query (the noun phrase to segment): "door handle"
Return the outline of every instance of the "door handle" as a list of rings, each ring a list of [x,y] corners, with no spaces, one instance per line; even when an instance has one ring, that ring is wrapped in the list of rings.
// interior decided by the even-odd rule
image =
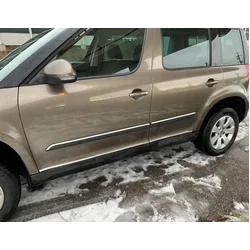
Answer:
[[[136,89],[132,91],[129,95],[129,97],[133,98],[134,99],[140,99],[144,96],[148,95],[148,91],[143,91],[140,89]]]
[[[206,84],[208,87],[212,87],[220,82],[218,80],[210,79],[206,82]]]
[[[148,95],[148,91],[143,91],[141,92],[131,93],[130,92],[129,97],[133,98],[136,97],[140,97]]]

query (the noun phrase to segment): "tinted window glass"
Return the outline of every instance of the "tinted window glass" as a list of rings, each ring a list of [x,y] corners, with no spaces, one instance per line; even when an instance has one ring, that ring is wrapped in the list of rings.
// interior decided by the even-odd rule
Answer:
[[[209,36],[208,29],[171,29],[165,28],[167,29],[162,29],[163,51],[163,64],[165,68],[172,69],[180,68],[197,67],[202,67],[209,66]]]
[[[69,49],[60,57],[71,62],[83,61],[90,46],[93,41],[94,37],[92,36],[86,36],[82,38]]]
[[[135,70],[139,64],[144,40],[144,29],[107,29],[94,29],[87,33],[89,35],[84,36],[75,44],[66,51],[62,52],[59,57],[67,60],[71,62],[79,77],[105,76],[106,75],[119,75],[129,73]]]
[[[235,65],[244,64],[243,55],[242,43],[240,34],[239,30],[227,29],[218,29],[221,42],[222,58],[222,65]]]

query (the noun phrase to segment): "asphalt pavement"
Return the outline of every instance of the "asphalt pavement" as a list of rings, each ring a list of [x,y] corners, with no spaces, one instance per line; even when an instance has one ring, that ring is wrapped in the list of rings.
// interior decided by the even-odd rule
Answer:
[[[190,156],[186,153],[190,144],[178,145],[160,152],[164,157],[171,158],[178,154],[183,155],[176,161],[177,167],[181,166],[180,171],[174,171],[170,172],[171,164],[165,164],[160,159],[157,165],[151,164],[145,169],[141,168],[139,163],[134,169],[135,173],[142,174],[143,172],[144,179],[136,181],[128,182],[123,183],[121,178],[115,178],[107,185],[101,185],[108,179],[103,175],[91,181],[83,183],[76,188],[81,191],[76,194],[63,194],[54,198],[44,199],[40,201],[25,205],[19,206],[11,221],[30,221],[47,215],[60,214],[62,211],[75,209],[93,204],[106,203],[110,200],[115,199],[119,196],[124,195],[118,207],[124,210],[114,221],[226,221],[235,209],[235,202],[249,204],[249,136],[234,143],[231,149],[224,155],[213,160],[209,160],[207,165],[195,164],[187,160]],[[40,187],[40,189],[34,191],[45,196],[44,187]],[[197,152],[193,150],[192,157],[196,157]],[[149,159],[151,158],[150,154],[143,156]],[[245,216],[243,221],[249,221],[249,218]],[[157,162],[156,158],[153,162]],[[31,195],[33,191],[29,191]]]

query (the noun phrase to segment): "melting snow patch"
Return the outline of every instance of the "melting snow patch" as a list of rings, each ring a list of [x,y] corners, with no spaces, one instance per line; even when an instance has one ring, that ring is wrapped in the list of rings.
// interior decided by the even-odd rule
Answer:
[[[118,197],[120,196],[122,192],[121,189],[119,189],[115,192],[115,196]]]
[[[210,175],[210,176],[199,178],[197,182],[196,182],[197,184],[206,185],[213,188],[221,189],[221,181],[219,177],[217,176]]]
[[[221,181],[219,177],[217,176],[210,175],[206,177],[200,177],[202,178],[195,179],[192,177],[183,177],[182,180],[184,181],[191,182],[195,185],[201,185],[206,186],[210,188],[214,188],[221,189]]]
[[[247,116],[240,124],[238,132],[236,139],[236,141],[240,140],[248,136],[249,134],[249,115],[247,115]]]
[[[155,189],[149,190],[149,193],[155,195],[171,194],[175,194],[175,191],[173,186],[171,182],[170,184],[166,186],[159,189]]]
[[[50,199],[69,194],[76,195],[80,194],[84,191],[77,187],[83,184],[95,181],[97,178],[104,177],[106,180],[101,183],[102,186],[106,186],[114,181],[114,179],[123,179],[119,184],[124,184],[130,182],[134,182],[147,179],[144,175],[144,171],[147,171],[148,166],[163,164],[174,164],[166,171],[172,173],[186,169],[176,162],[195,152],[195,149],[192,143],[187,143],[185,144],[181,144],[177,146],[165,148],[156,152],[151,152],[133,157],[110,164],[107,164],[97,168],[88,170],[80,173],[71,175],[51,181],[45,184],[42,190],[37,190],[33,192],[29,192],[25,185],[22,189],[22,198],[19,205],[21,206]],[[159,161],[159,164],[155,163]]]
[[[169,210],[167,214],[163,216],[163,215],[158,214],[156,220],[156,221],[169,222],[178,222],[191,221],[195,221],[198,219],[196,210],[193,207],[188,201],[178,196],[177,196],[173,199],[169,199],[171,198],[167,197],[167,200],[171,202],[168,204],[168,208]]]
[[[245,209],[243,205],[241,203],[234,201],[234,208],[237,210],[244,210]]]
[[[109,200],[107,203],[105,202],[93,204],[70,210],[50,215],[42,217],[32,220],[32,222],[49,222],[56,221],[61,222],[65,221],[70,222],[112,222],[120,215],[126,211],[125,209],[119,208],[119,203],[123,200],[123,196],[119,198],[114,200]]]
[[[249,152],[249,146],[246,146],[244,149],[245,152]]]
[[[144,177],[144,173],[143,172],[142,176],[135,176],[137,175],[133,176],[129,176],[131,177],[125,179],[121,182],[119,183],[121,184],[125,184],[131,182],[136,182],[144,180],[151,179],[148,177]]]
[[[229,214],[231,215],[227,215],[223,216],[228,219],[225,221],[232,222],[249,222],[249,203],[244,203],[246,202],[241,203],[234,201],[234,210]]]
[[[182,177],[182,180],[185,181],[195,183],[196,182],[194,178],[192,177],[184,176],[186,177]]]
[[[149,159],[146,159],[146,155],[139,155],[139,156],[120,161],[93,169],[88,170],[80,173],[71,175],[51,181],[45,184],[42,190],[36,190],[32,192],[29,192],[26,186],[22,186],[22,198],[19,205],[20,206],[51,199],[64,195],[68,194],[77,195],[84,191],[78,188],[80,185],[95,181],[96,179],[101,177],[105,177],[106,181],[101,183],[102,186],[106,186],[112,182],[115,178],[121,178],[123,181],[119,183],[124,184],[130,182],[134,182],[147,179],[149,177],[145,177],[143,171],[140,172],[136,171],[135,166],[137,166],[143,169],[147,169],[148,166],[153,165],[153,160]]]
[[[199,152],[197,152],[195,153],[189,157],[183,160],[185,160],[185,161],[190,163],[193,164],[199,165],[201,166],[205,166],[209,164],[209,161],[215,161],[216,159],[216,157],[208,156],[203,154]]]
[[[186,168],[181,165],[178,163],[175,164],[166,169],[166,174],[171,174],[182,171],[187,170],[190,168]]]

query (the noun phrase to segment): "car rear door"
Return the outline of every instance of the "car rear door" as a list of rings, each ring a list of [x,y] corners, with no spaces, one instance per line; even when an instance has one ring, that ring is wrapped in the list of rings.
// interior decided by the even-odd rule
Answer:
[[[215,50],[212,52],[211,48],[218,49],[218,36],[213,30],[207,29],[156,29],[152,71],[153,77],[153,86],[152,101],[150,121],[152,126],[150,130],[150,142],[161,140],[169,137],[181,135],[191,135],[196,129],[198,123],[203,114],[209,97],[220,88],[223,83],[223,73],[219,63],[220,52]]]

